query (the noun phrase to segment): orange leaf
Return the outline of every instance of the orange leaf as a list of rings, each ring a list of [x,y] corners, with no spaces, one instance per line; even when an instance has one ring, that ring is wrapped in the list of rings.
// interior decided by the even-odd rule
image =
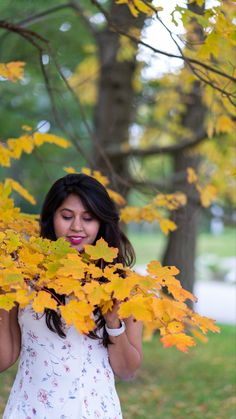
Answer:
[[[12,61],[14,62],[4,63],[5,64],[0,63],[0,76],[2,76],[7,79],[13,82],[17,81],[22,79],[24,75],[24,69],[25,63],[20,61]]]
[[[183,352],[188,352],[189,347],[195,346],[196,344],[192,337],[189,336],[183,333],[179,333],[175,334],[168,334],[164,336],[160,339],[163,344],[163,345],[165,348],[173,346],[176,346],[176,348]]]

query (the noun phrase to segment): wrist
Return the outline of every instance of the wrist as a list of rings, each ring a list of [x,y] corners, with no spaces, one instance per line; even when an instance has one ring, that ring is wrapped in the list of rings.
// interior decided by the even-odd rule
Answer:
[[[109,336],[111,336],[115,337],[119,336],[125,332],[126,328],[125,324],[123,320],[121,320],[120,323],[119,327],[115,328],[109,328],[107,324],[105,324],[105,328]]]
[[[121,327],[121,321],[118,319],[111,321],[107,321],[106,319],[106,326],[111,329],[116,329],[120,327]]]

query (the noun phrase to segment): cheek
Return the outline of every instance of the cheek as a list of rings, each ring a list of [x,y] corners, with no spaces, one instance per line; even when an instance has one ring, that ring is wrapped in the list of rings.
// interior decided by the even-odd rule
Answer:
[[[92,234],[96,237],[100,227],[100,223],[97,223],[97,222],[92,225],[94,226],[91,226],[91,234]]]
[[[66,226],[62,219],[56,216],[54,218],[54,227],[55,235],[58,237],[62,235],[63,235],[63,234],[66,230]]]

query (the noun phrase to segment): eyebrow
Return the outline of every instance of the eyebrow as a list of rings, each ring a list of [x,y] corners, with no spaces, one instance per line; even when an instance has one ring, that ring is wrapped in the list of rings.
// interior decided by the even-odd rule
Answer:
[[[64,211],[68,211],[73,213],[74,211],[71,209],[67,208],[63,208],[59,211],[61,212]],[[86,210],[82,212],[85,213],[89,213],[90,215],[90,211]]]

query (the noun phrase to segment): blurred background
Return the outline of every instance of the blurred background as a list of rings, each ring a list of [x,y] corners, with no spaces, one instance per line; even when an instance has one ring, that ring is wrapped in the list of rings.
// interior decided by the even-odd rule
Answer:
[[[33,131],[56,134],[71,141],[71,147],[65,150],[51,144],[46,144],[12,162],[11,167],[0,167],[0,180],[11,177],[26,187],[36,198],[37,204],[33,206],[14,193],[15,202],[24,212],[37,214],[49,186],[58,178],[65,175],[64,167],[72,167],[78,172],[83,167],[99,170],[109,178],[111,187],[123,195],[129,206],[140,207],[152,205],[140,221],[123,225],[135,249],[137,257],[135,269],[144,273],[146,264],[155,258],[164,264],[177,266],[181,271],[179,278],[185,288],[193,292],[198,298],[196,309],[199,313],[214,318],[222,328],[220,335],[211,335],[207,344],[201,342],[188,354],[179,353],[175,350],[162,348],[157,335],[151,342],[144,343],[144,362],[135,382],[117,383],[125,418],[144,418],[181,419],[187,415],[196,418],[235,419],[236,291],[236,267],[235,120],[235,82],[231,77],[235,68],[235,9],[230,1],[162,2],[147,3],[164,7],[156,14],[138,13],[141,2],[129,2],[135,5],[132,11],[125,0],[121,6],[114,1],[82,1],[40,0],[36,6],[33,0],[2,0],[0,4],[0,63],[19,60],[26,62],[24,77],[20,82],[12,83],[0,76],[0,142],[6,145],[8,139],[25,135],[22,125],[29,125]],[[172,196],[177,192],[185,193],[188,203],[177,209],[164,205],[158,211],[177,225],[177,229],[164,234],[159,221],[153,214],[152,199],[161,194]],[[15,367],[0,375],[0,412],[2,411],[16,371]],[[188,168],[192,168],[195,178],[191,180],[188,175]]]

